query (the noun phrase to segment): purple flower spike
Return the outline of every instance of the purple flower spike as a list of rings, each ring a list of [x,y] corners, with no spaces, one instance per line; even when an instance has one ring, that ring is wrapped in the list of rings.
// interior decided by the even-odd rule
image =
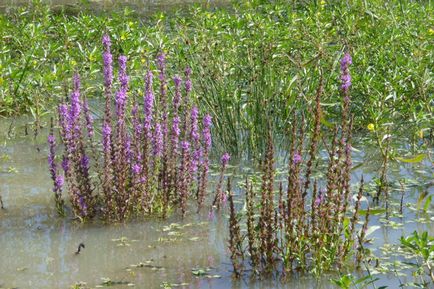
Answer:
[[[123,55],[122,54],[119,58],[119,81],[121,85],[121,89],[126,90],[127,90],[128,86],[128,83],[129,79],[127,75],[126,70],[127,57]]]
[[[110,150],[111,144],[111,133],[112,133],[110,125],[109,125],[105,123],[103,126],[102,133],[103,144],[103,148],[104,152],[106,152]]]
[[[154,96],[152,87],[153,81],[153,75],[151,71],[148,71],[146,75],[145,83],[146,82],[144,101],[144,113],[145,117],[144,122],[144,129],[147,134],[146,136],[147,138],[151,138],[151,128],[153,117],[153,112]]]
[[[341,61],[341,88],[345,95],[346,94],[347,94],[349,89],[351,85],[351,76],[349,72],[349,65],[353,64],[352,63],[352,59],[349,53],[347,51]]]
[[[186,81],[185,82],[185,89],[187,94],[189,94],[190,93],[192,88],[191,75],[191,68],[189,67],[188,66],[185,70]]]
[[[89,157],[87,155],[83,155],[82,159],[81,160],[81,165],[84,171],[87,172],[88,172],[89,168]]]
[[[293,157],[293,161],[294,165],[300,164],[299,163],[303,160],[302,159],[301,155],[297,152],[296,152]]]
[[[212,122],[212,118],[209,114],[205,116],[203,120],[203,127],[204,125],[203,132],[203,137],[205,145],[208,151],[210,150],[212,144],[211,129]]]
[[[161,125],[160,123],[157,123],[155,127],[154,136],[154,155],[158,157],[161,157],[163,150],[163,134],[162,130]]]
[[[190,137],[194,148],[193,157],[191,163],[191,168],[192,172],[198,171],[197,170],[198,163],[200,159],[201,151],[199,145],[199,140],[200,136],[198,130],[198,119],[199,113],[198,109],[195,105],[191,110],[190,119],[191,117],[191,122]]]
[[[172,138],[171,140],[172,144],[172,148],[175,153],[178,151],[178,147],[179,137],[181,132],[179,126],[180,122],[180,118],[177,116],[173,118],[172,125]]]
[[[103,45],[105,50],[110,50],[111,46],[111,42],[110,38],[108,34],[104,34],[102,40]]]
[[[70,119],[70,124],[74,124],[77,125],[79,124],[75,122],[77,122],[81,111],[80,92],[80,76],[76,73],[73,78],[73,91],[71,95]]]
[[[221,158],[221,164],[224,168],[227,165],[230,160],[230,155],[228,153],[224,153]]]
[[[55,182],[55,187],[54,187],[56,192],[61,192],[62,188],[64,184],[64,177],[61,175],[57,175]]]
[[[64,170],[65,174],[66,176],[69,170],[69,161],[67,157],[63,157],[61,165],[63,170]]]
[[[138,164],[134,164],[132,168],[132,170],[135,175],[139,175],[141,171],[141,166]]]
[[[325,198],[325,192],[327,192],[323,189],[322,188],[319,192],[319,194],[316,198],[314,204],[315,207],[319,207],[323,202]]]

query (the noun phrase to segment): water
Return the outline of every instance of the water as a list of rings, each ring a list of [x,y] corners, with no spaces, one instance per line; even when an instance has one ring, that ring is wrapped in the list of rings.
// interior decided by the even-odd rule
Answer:
[[[329,275],[318,281],[307,276],[299,276],[284,283],[278,280],[253,281],[246,277],[238,281],[231,278],[231,267],[226,248],[228,235],[225,215],[209,222],[206,214],[199,216],[192,213],[183,221],[175,214],[167,220],[151,219],[124,224],[107,225],[99,222],[84,224],[57,217],[52,199],[51,182],[47,169],[46,129],[35,138],[31,134],[24,137],[24,125],[29,120],[22,118],[15,122],[13,130],[8,134],[10,120],[0,119],[0,190],[6,209],[0,211],[0,288],[69,288],[79,282],[86,282],[87,286],[94,288],[109,279],[123,284],[112,285],[116,288],[147,288],[170,288],[169,284],[188,284],[180,288],[333,288],[328,281]],[[397,222],[403,221],[406,225],[396,228],[384,226],[377,217],[373,217],[371,224],[383,226],[372,235],[374,239],[370,249],[377,249],[376,256],[380,255],[378,248],[386,242],[397,245],[400,235],[406,235],[414,230],[428,230],[433,236],[434,228],[430,223],[415,222],[419,217],[432,218],[432,214],[415,213],[405,207],[403,218],[391,218]],[[432,178],[432,167],[428,161],[421,165],[407,165],[394,168],[389,179],[414,179],[423,184]],[[412,205],[423,189],[433,194],[433,188],[428,186],[408,186],[406,190],[405,201]],[[354,173],[355,181],[363,173],[367,180],[376,175],[376,162],[363,166]],[[392,274],[383,274],[377,284],[397,288],[400,281]],[[355,155],[355,164],[376,158],[367,149]],[[196,268],[209,268],[208,277],[196,277],[191,271]],[[84,243],[85,247],[79,255],[75,254],[80,243]],[[392,194],[397,202],[400,195],[397,191]],[[146,265],[142,267],[131,266],[140,262]],[[401,282],[411,278],[402,277]]]

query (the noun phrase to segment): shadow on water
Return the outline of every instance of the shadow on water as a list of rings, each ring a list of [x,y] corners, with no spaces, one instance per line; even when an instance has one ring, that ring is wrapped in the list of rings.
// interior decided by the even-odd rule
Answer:
[[[238,281],[231,278],[231,267],[226,248],[228,235],[226,227],[227,216],[218,216],[210,221],[206,213],[199,216],[192,213],[182,221],[176,213],[166,220],[150,219],[121,224],[106,225],[98,222],[83,224],[57,217],[52,199],[51,184],[47,167],[47,152],[46,141],[47,131],[43,129],[37,137],[25,136],[24,127],[28,119],[21,118],[16,121],[11,138],[7,138],[8,121],[3,119],[0,123],[0,190],[6,210],[0,210],[0,243],[2,249],[0,267],[0,288],[68,288],[81,281],[93,288],[98,285],[125,288],[134,284],[136,288],[173,288],[177,286],[189,288],[334,288],[328,281],[331,276],[325,276],[318,281],[306,275],[295,276],[284,283],[279,280],[252,280],[247,277]],[[401,235],[407,235],[414,230],[427,230],[434,235],[434,228],[429,222],[430,215],[420,213],[407,207],[415,203],[421,191],[426,190],[433,194],[432,186],[416,186],[430,180],[432,174],[430,162],[421,164],[393,166],[390,172],[390,180],[405,178],[415,182],[405,188],[404,216],[390,218],[394,223],[386,223],[382,216],[373,216],[371,224],[382,226],[370,236],[373,243],[369,246],[376,256],[384,255],[386,259],[381,259],[380,264],[393,263],[398,257],[384,253],[379,249],[386,244],[397,244]],[[369,147],[355,145],[359,151],[354,153],[354,165],[361,164],[353,175],[355,186],[363,172],[366,181],[376,176],[378,163],[369,161],[376,158]],[[400,283],[394,274],[379,274],[378,285],[385,285],[396,289]],[[392,203],[398,203],[400,198],[399,188],[392,186]],[[245,168],[249,161],[244,161],[232,171],[252,171]],[[80,243],[85,245],[79,254],[75,254]],[[428,222],[419,221],[423,218],[428,218]],[[241,199],[237,205],[243,206]],[[400,281],[406,281],[405,275]]]

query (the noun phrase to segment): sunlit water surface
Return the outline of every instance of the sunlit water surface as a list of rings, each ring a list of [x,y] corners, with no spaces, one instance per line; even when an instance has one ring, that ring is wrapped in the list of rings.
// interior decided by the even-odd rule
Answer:
[[[79,282],[86,282],[88,286],[93,288],[103,283],[106,278],[123,284],[113,285],[114,288],[146,288],[163,288],[168,284],[183,284],[183,288],[335,288],[329,283],[330,275],[318,280],[303,275],[297,276],[283,282],[279,280],[252,280],[246,276],[240,280],[232,280],[230,262],[226,248],[228,236],[225,216],[218,216],[210,221],[206,213],[200,216],[191,212],[183,221],[176,213],[166,220],[149,219],[122,224],[107,225],[100,223],[81,224],[72,220],[59,218],[54,209],[51,190],[51,182],[47,168],[46,132],[44,128],[35,139],[29,127],[28,136],[24,135],[26,119],[20,119],[14,122],[13,129],[9,131],[10,120],[0,119],[0,190],[6,209],[0,211],[0,288],[68,288]],[[383,226],[372,235],[373,243],[369,246],[380,257],[379,247],[385,243],[398,244],[400,237],[416,230],[427,230],[434,235],[434,227],[428,223],[414,222],[421,217],[429,220],[433,214],[417,214],[404,206],[404,218],[390,218],[397,222],[405,222],[404,226],[395,228]],[[432,168],[426,160],[423,164],[394,166],[391,170],[391,179],[405,178],[419,184],[426,184],[432,177]],[[358,181],[362,173],[367,181],[377,174],[378,157],[355,145],[359,152],[354,152],[354,164],[364,164],[354,171],[353,180]],[[420,192],[424,190],[433,193],[432,186],[406,186],[404,204],[414,204]],[[397,288],[400,280],[392,274],[381,275],[377,285],[386,285],[390,288]],[[196,277],[191,271],[196,268],[209,268],[208,277]],[[241,162],[233,171],[247,171],[246,162]],[[79,243],[84,243],[85,247],[79,255],[74,254]],[[392,190],[393,199],[399,201],[401,192]],[[377,217],[373,217],[371,225],[381,225]],[[177,223],[182,227],[167,229],[170,223]],[[412,279],[404,276],[399,278],[403,283]],[[147,265],[139,268],[132,266],[141,262]]]

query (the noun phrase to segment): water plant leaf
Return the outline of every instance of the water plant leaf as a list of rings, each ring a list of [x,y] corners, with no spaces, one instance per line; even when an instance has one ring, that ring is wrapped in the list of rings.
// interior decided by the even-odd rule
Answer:
[[[378,209],[371,209],[369,212],[370,215],[380,215],[385,213],[386,211],[386,209],[382,209],[380,208]],[[367,210],[361,210],[360,209],[359,214],[362,216],[366,216]]]
[[[402,162],[409,163],[417,163],[421,162],[425,159],[426,155],[424,154],[419,154],[415,156],[410,158],[396,157],[396,159]]]

